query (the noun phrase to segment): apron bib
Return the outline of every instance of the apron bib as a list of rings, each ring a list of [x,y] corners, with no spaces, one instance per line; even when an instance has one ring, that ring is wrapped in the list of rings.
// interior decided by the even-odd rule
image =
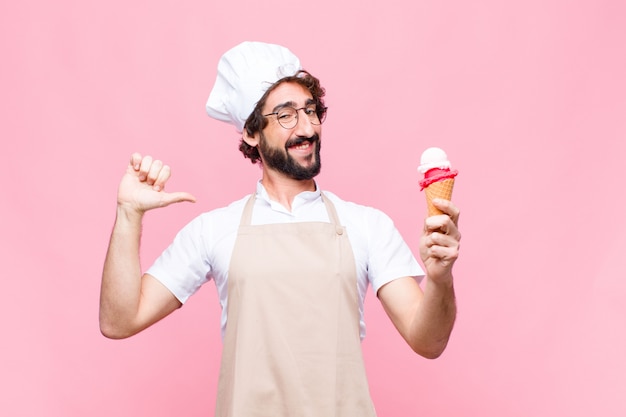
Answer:
[[[250,225],[255,198],[254,193],[245,205],[230,265],[228,283],[227,324],[224,338],[215,417],[376,417],[370,397],[361,349],[356,271],[353,254],[345,229],[339,223],[334,205],[322,194],[331,223],[315,222],[256,225]]]

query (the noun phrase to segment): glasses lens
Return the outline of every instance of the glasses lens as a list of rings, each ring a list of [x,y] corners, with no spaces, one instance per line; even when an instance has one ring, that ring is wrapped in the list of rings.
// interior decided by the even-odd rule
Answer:
[[[325,121],[327,112],[327,108],[325,107],[323,107],[315,111],[315,119],[316,123],[312,121],[312,123],[316,124],[320,124],[320,125]]]
[[[321,124],[320,120],[317,113],[317,109],[315,105],[310,105],[303,109],[304,112],[307,116],[308,117],[311,124],[317,125]]]
[[[277,113],[277,118],[282,127],[289,129],[292,128],[296,125],[297,121],[297,112],[294,108],[290,107],[286,107],[282,109]]]

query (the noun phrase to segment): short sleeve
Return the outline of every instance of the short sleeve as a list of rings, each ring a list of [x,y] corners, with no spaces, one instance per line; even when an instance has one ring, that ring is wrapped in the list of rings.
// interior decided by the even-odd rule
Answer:
[[[180,230],[173,241],[163,252],[146,272],[153,276],[172,292],[178,300],[184,303],[207,281],[211,270],[206,253],[203,236],[206,232],[202,215],[193,220]]]
[[[369,226],[367,231],[368,249],[368,275],[374,294],[385,284],[399,278],[410,276],[414,277],[419,281],[423,278],[424,273],[412,252],[390,218],[380,210],[370,209],[368,213],[369,220],[365,223]]]

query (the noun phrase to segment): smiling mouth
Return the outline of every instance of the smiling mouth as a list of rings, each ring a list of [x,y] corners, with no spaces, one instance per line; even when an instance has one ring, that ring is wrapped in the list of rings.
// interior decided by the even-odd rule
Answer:
[[[315,135],[309,138],[296,138],[286,143],[286,149],[301,150],[299,151],[307,150],[313,148],[314,144],[318,142],[319,138],[317,135]]]
[[[298,143],[288,146],[289,149],[301,150],[305,150],[311,147],[311,142],[307,141],[303,141],[303,142]]]

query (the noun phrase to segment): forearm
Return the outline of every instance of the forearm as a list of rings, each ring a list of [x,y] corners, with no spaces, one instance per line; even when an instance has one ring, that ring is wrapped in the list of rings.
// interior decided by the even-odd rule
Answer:
[[[141,270],[139,252],[142,218],[140,213],[118,207],[117,214],[105,260],[102,277],[100,304],[100,329],[105,336],[113,338],[119,338],[128,336],[138,312],[141,293]]]
[[[437,358],[445,350],[456,319],[456,305],[454,288],[452,278],[451,280],[441,283],[436,283],[430,280],[426,280],[423,296],[418,304],[411,324],[408,341],[414,351],[427,358]]]

